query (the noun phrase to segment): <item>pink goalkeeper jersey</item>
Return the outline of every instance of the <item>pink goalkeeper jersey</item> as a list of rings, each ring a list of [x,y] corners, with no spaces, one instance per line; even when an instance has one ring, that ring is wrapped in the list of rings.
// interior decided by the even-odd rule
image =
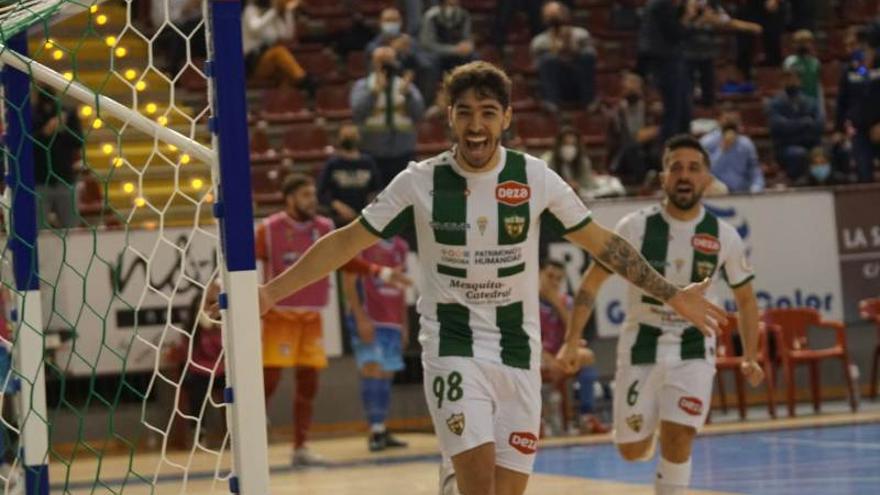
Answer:
[[[305,222],[297,222],[284,212],[278,212],[264,219],[259,234],[261,229],[265,236],[264,270],[265,280],[269,280],[281,273],[299,259],[311,245],[321,237],[333,230],[334,226],[329,217],[315,216],[312,220]],[[329,299],[329,278],[325,277],[277,303],[277,309],[294,309],[319,310],[327,304]],[[259,239],[258,241],[258,256],[259,252]]]
[[[367,314],[375,323],[388,326],[401,327],[403,322],[403,314],[405,310],[405,295],[404,290],[382,281],[379,276],[364,276],[365,307]],[[362,252],[362,259],[377,265],[395,268],[400,267],[404,269],[409,249],[407,242],[399,237],[395,237],[389,240],[382,240]]]

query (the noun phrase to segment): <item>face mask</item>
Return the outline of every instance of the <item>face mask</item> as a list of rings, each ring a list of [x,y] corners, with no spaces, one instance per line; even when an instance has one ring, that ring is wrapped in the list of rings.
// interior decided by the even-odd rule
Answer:
[[[819,165],[814,165],[810,168],[810,172],[813,177],[818,181],[823,182],[830,176],[831,172],[831,168],[830,164],[821,164]]]
[[[629,93],[625,95],[625,97],[626,101],[631,105],[638,103],[641,98],[641,96],[637,93]]]
[[[381,30],[383,34],[390,36],[396,36],[400,33],[401,27],[400,23],[396,22],[386,22],[381,24]]]
[[[212,319],[208,315],[205,311],[200,311],[198,318],[198,325],[202,327],[213,327],[217,323]]]
[[[788,85],[786,86],[785,87],[785,91],[788,96],[792,98],[797,96],[800,91],[800,86],[796,85]]]
[[[810,50],[808,46],[801,46],[797,47],[797,54],[801,56],[806,56],[810,54]]]
[[[548,27],[553,28],[557,28],[562,27],[564,23],[562,18],[560,17],[552,17],[547,19],[547,23]]]
[[[341,148],[348,151],[352,151],[359,148],[359,142],[357,139],[349,138],[343,138],[340,142]]]
[[[576,145],[562,145],[559,151],[560,157],[563,161],[568,162],[572,162],[576,157],[578,151]]]

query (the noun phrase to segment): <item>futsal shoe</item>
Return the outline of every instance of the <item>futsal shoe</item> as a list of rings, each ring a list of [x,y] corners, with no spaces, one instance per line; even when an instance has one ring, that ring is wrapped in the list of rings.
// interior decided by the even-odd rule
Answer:
[[[388,448],[403,448],[408,447],[408,443],[399,439],[395,437],[389,432],[385,432],[384,435],[385,439],[385,443]]]
[[[307,447],[300,447],[302,448],[295,449],[292,458],[292,465],[295,467],[305,467],[324,466],[328,464],[325,459],[319,455],[312,452]]]
[[[379,452],[385,450],[388,446],[387,441],[387,437],[386,433],[371,433],[368,439],[368,448],[370,452]]]

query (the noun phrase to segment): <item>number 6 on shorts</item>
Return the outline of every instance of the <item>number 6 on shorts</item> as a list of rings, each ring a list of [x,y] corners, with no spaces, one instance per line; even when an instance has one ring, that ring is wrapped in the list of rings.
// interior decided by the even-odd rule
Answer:
[[[435,377],[432,384],[432,388],[434,396],[437,400],[437,409],[442,408],[444,397],[450,402],[455,402],[461,399],[463,395],[463,389],[461,388],[462,380],[462,376],[458,371],[454,371],[449,374],[447,378],[440,376]]]

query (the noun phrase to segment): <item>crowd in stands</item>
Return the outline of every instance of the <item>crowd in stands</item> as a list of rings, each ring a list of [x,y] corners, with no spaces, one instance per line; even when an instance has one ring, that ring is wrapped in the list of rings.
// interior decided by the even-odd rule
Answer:
[[[586,198],[655,193],[663,139],[687,131],[699,136],[710,153],[719,192],[753,193],[772,188],[876,181],[880,154],[880,6],[872,0],[580,0],[558,1],[532,0],[246,0],[242,20],[243,46],[248,77],[254,173],[273,175],[292,167],[319,175],[326,162],[325,182],[340,190],[353,185],[386,184],[412,160],[428,156],[449,147],[443,94],[437,92],[444,72],[470,60],[483,59],[505,67],[514,79],[514,121],[506,143],[544,157]],[[154,27],[164,71],[180,71],[181,32],[190,37],[191,59],[203,56],[195,47],[203,34],[196,2],[180,1],[166,13],[163,2],[154,2],[145,23]],[[349,210],[325,205],[340,221],[350,216]],[[279,202],[260,190],[256,179],[257,197]],[[329,138],[342,129],[338,143]]]

